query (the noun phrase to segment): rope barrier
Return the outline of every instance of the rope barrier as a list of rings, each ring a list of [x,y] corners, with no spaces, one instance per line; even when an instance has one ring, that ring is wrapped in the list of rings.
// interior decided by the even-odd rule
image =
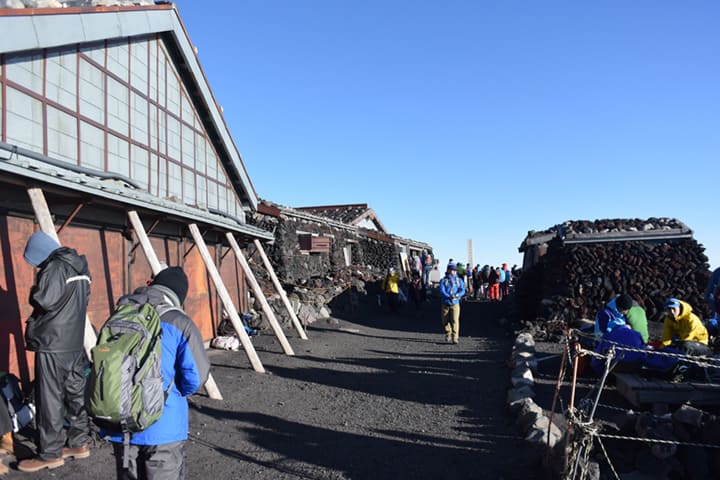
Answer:
[[[575,329],[568,329],[564,341],[568,359],[584,356],[589,356],[606,360],[604,373],[584,399],[580,400],[576,409],[572,401],[566,414],[568,418],[568,437],[572,436],[574,440],[568,439],[571,452],[570,456],[572,460],[568,462],[567,456],[565,465],[570,467],[567,478],[574,478],[579,474],[580,478],[584,478],[588,468],[592,446],[596,440],[615,479],[620,478],[611,460],[602,439],[610,439],[641,442],[652,444],[661,444],[713,449],[720,449],[720,445],[694,442],[687,442],[610,434],[601,432],[601,428],[593,418],[598,407],[624,412],[628,410],[599,402],[604,389],[607,376],[620,362],[623,352],[637,352],[652,355],[661,355],[682,360],[702,367],[720,368],[720,358],[701,356],[692,356],[658,350],[633,348],[615,342],[607,341],[610,347],[605,355],[581,347],[579,339],[591,337]],[[558,386],[567,372],[561,370],[558,380]],[[573,377],[572,392],[574,392],[578,377]],[[596,388],[597,392],[594,399],[590,397]]]

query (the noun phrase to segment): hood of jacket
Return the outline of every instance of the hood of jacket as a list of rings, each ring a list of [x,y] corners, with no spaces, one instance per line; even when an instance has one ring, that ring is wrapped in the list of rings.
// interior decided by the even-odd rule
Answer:
[[[693,312],[692,306],[688,303],[686,301],[680,300],[681,310],[680,315],[674,319],[677,321],[690,321],[691,315]]]
[[[78,255],[76,251],[68,247],[59,247],[50,254],[46,261],[53,260],[58,260],[66,264],[79,275],[84,274],[88,274],[88,266],[87,261],[84,255]]]

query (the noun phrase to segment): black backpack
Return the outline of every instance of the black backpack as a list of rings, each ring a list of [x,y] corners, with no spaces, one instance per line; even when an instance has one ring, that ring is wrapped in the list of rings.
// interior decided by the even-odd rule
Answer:
[[[5,402],[11,419],[13,432],[17,432],[32,422],[35,415],[35,405],[21,392],[19,379],[13,374],[7,373],[0,376],[0,394]]]

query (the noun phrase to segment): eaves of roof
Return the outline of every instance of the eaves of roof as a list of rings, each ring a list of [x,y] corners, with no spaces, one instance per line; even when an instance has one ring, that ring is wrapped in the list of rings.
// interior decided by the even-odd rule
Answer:
[[[126,182],[101,179],[95,176],[77,172],[33,158],[37,154],[18,148],[11,148],[6,144],[0,143],[0,171],[5,178],[12,176],[24,178],[30,184],[44,183],[91,195],[136,208],[141,208],[182,218],[192,222],[212,225],[230,231],[265,240],[274,240],[272,232],[266,231],[251,225],[239,222],[227,217],[157,197],[145,191],[129,187]]]
[[[151,34],[162,34],[166,40],[171,39],[175,52],[187,68],[177,70],[197,86],[196,102],[207,111],[222,148],[231,164],[225,163],[229,174],[244,195],[240,197],[247,202],[252,210],[257,210],[257,194],[246,170],[240,155],[219,108],[189,37],[174,5],[131,7],[100,7],[53,9],[0,9],[0,53],[13,53],[125,38]]]

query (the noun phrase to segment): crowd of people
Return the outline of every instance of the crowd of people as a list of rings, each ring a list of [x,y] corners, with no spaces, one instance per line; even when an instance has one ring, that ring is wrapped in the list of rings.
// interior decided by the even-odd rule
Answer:
[[[16,467],[24,473],[62,467],[68,459],[83,459],[91,456],[90,441],[91,421],[86,403],[88,384],[86,374],[88,362],[83,343],[91,280],[86,258],[74,249],[62,246],[53,238],[42,232],[36,232],[28,239],[23,258],[38,271],[29,297],[33,311],[27,322],[25,337],[27,349],[35,353],[35,391],[37,450],[35,457],[20,460]],[[181,308],[188,291],[188,279],[181,267],[168,267],[157,274],[150,283],[139,288],[132,294],[121,298],[118,303],[137,301],[151,304],[159,311],[162,306],[164,313],[160,314],[161,369],[165,401],[160,418],[144,430],[128,436],[119,431],[101,430],[101,435],[114,444],[117,479],[155,478],[184,479],[184,447],[188,433],[188,397],[207,381],[210,366],[199,329]],[[0,449],[4,454],[13,453],[12,437],[5,413],[0,409],[0,428],[3,434]],[[0,463],[0,475],[7,472],[7,465]]]

